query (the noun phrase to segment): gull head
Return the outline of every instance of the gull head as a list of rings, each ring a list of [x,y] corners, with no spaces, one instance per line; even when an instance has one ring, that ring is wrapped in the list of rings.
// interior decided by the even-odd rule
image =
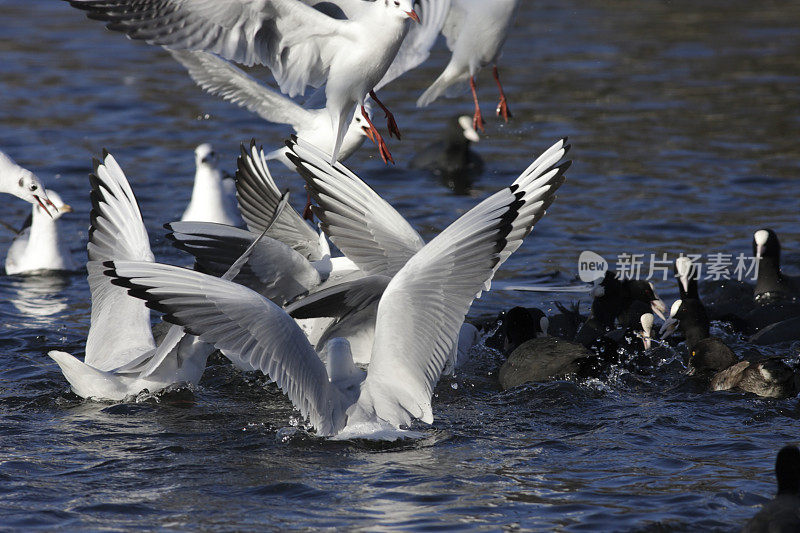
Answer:
[[[21,167],[17,167],[19,171],[14,188],[13,194],[33,204],[51,217],[55,218],[57,214],[57,207],[48,197],[47,192],[37,177],[30,171]]]
[[[420,19],[413,6],[413,0],[384,0],[385,6],[392,12],[397,14],[400,18],[404,19],[408,18],[420,24]]]
[[[210,143],[203,143],[195,148],[195,160],[196,166],[207,165],[213,168],[217,168],[218,156]]]

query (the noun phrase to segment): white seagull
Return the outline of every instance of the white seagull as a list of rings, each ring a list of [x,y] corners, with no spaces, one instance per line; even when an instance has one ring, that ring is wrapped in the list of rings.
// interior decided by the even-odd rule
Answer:
[[[290,125],[297,136],[329,152],[333,151],[335,139],[332,132],[330,119],[325,108],[316,109],[303,107],[292,100],[261,83],[228,61],[208,52],[181,50],[169,50],[173,58],[186,68],[191,78],[204,90],[242,107],[256,114],[268,122]],[[355,114],[344,138],[337,159],[343,161],[354,153],[372,133],[361,115]],[[285,147],[270,152],[266,158],[270,160],[278,160],[294,171],[294,166],[284,154]],[[371,114],[370,102],[365,102],[366,113]]]
[[[95,161],[95,173],[90,175],[92,208],[89,234],[87,271],[92,303],[91,320],[83,362],[66,352],[54,350],[47,353],[58,364],[74,392],[84,398],[118,401],[147,389],[151,394],[177,383],[197,384],[205,368],[207,357],[213,351],[212,347],[187,334],[178,326],[171,326],[160,345],[156,346],[151,330],[150,312],[141,301],[129,296],[125,290],[115,286],[103,274],[102,261],[117,260],[154,261],[153,256],[137,202],[123,172],[113,157],[104,151],[102,163]]]
[[[6,193],[14,195],[32,204],[37,204],[43,208],[46,213],[50,214],[47,204],[55,211],[55,207],[50,201],[47,196],[44,188],[38,177],[28,170],[18,165],[6,154],[0,151],[0,193]]]
[[[493,64],[493,75],[499,89],[500,97],[496,113],[507,122],[510,115],[502,86],[499,77],[497,62],[510,27],[513,23],[519,4],[519,0],[451,0],[451,8],[442,31],[447,40],[447,46],[452,52],[451,59],[442,73],[417,101],[419,107],[427,106],[444,93],[453,96],[453,91],[446,91],[454,84],[469,80],[475,108],[473,120],[473,128],[483,130],[483,123],[476,90],[475,76],[480,68]]]
[[[5,264],[6,273],[10,275],[36,272],[41,271],[77,271],[78,266],[71,254],[68,245],[64,240],[60,233],[57,221],[62,214],[73,212],[72,206],[64,203],[60,197],[54,190],[45,191],[55,209],[45,210],[42,205],[33,204],[31,216],[25,224],[29,222],[14,239],[7,253]]]
[[[136,297],[144,299],[150,307],[164,313],[165,320],[180,325],[214,345],[232,359],[240,359],[259,369],[273,379],[321,436],[355,437],[383,435],[382,431],[408,427],[415,418],[429,424],[433,422],[431,401],[433,390],[458,339],[459,331],[472,302],[490,282],[499,264],[518,246],[554,199],[554,193],[563,181],[562,172],[554,171],[542,176],[529,176],[483,200],[410,257],[388,283],[378,306],[372,355],[367,373],[355,366],[348,341],[334,338],[325,345],[324,364],[295,322],[280,307],[246,287],[194,271],[144,261],[108,261],[106,274]]]
[[[194,148],[196,169],[191,199],[181,218],[184,221],[203,221],[238,226],[242,224],[235,198],[235,184],[233,180],[224,178],[222,172],[218,166],[219,159],[211,144],[205,143]]]
[[[289,156],[295,163],[317,205],[312,208],[321,228],[329,238],[366,276],[360,279],[349,280],[327,287],[293,303],[287,307],[287,313],[296,318],[333,317],[337,320],[319,339],[317,349],[321,349],[329,338],[344,337],[350,342],[355,362],[366,365],[370,361],[378,302],[386,286],[412,256],[422,249],[426,243],[407,221],[387,202],[357,176],[341,164],[329,165],[325,154],[301,141],[288,143],[293,153]],[[561,161],[571,147],[562,138],[540,156],[515,180],[514,185],[537,180],[543,180],[558,184],[571,163]],[[499,267],[522,241],[513,239],[501,250]],[[474,338],[474,333],[466,325],[463,334],[464,338]]]
[[[410,18],[419,22],[411,0],[391,0],[363,2],[364,8],[358,10],[358,18],[340,20],[295,0],[68,0],[72,6],[89,11],[90,18],[108,21],[109,29],[125,32],[130,37],[175,49],[206,51],[247,66],[261,64],[269,67],[282,92],[292,97],[302,94],[307,86],[320,87],[325,84],[326,107],[335,137],[331,161],[335,162],[357,106],[361,106],[362,116],[373,133],[383,159],[391,162],[391,155],[379,132],[373,126],[364,106],[367,93],[387,112],[389,131],[399,136],[399,131],[392,116],[376,97],[373,90],[389,68],[405,35],[405,21]]]

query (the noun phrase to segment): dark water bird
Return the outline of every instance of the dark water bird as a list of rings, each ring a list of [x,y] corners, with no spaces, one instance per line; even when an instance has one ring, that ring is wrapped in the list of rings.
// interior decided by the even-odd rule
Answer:
[[[683,333],[690,356],[689,361],[691,374],[708,378],[740,361],[733,352],[720,338],[710,336],[710,322],[702,302],[695,298],[689,298],[685,300],[676,300],[671,309],[669,318],[662,328],[662,338],[666,338],[678,329]]]
[[[651,311],[663,319],[666,308],[664,303],[658,296],[652,283],[642,280],[619,279],[613,271],[607,271],[602,282],[593,291],[593,300],[590,318],[585,322],[576,335],[575,341],[588,347],[597,339],[601,337],[608,331],[614,328],[617,321],[623,327],[637,327],[639,321],[642,314]]]
[[[465,115],[454,117],[448,121],[441,139],[428,145],[416,154],[410,166],[414,168],[427,170],[440,177],[441,181],[458,194],[467,194],[471,187],[473,178],[477,176],[483,171],[484,163],[480,156],[470,148],[471,143],[478,142],[480,138],[477,132],[473,127],[471,117]]]
[[[547,335],[548,319],[541,310],[534,308],[514,307],[506,313],[499,329],[504,347],[509,356],[500,369],[498,379],[504,391],[525,383],[557,379],[579,374],[582,368],[595,365],[587,361],[594,355],[581,344]]]
[[[669,318],[664,325],[662,338],[666,337],[678,326],[684,334],[690,355],[689,362],[689,373],[703,380],[708,380],[710,390],[715,391],[735,389],[765,397],[788,397],[798,394],[798,373],[778,357],[762,357],[757,354],[741,361],[726,343],[717,337],[710,336],[708,318],[699,300],[695,299],[688,299],[684,301],[678,299],[673,305]]]
[[[758,259],[758,276],[754,296],[756,303],[761,304],[777,301],[787,301],[792,302],[800,298],[800,281],[796,278],[785,275],[781,272],[780,259],[781,245],[775,232],[771,229],[758,229],[753,236],[753,255]]]
[[[777,480],[778,489],[776,497],[763,505],[760,511],[749,520],[742,529],[742,533],[787,533],[800,531],[800,450],[795,446],[790,445],[782,448],[778,453],[775,465],[775,473]]]

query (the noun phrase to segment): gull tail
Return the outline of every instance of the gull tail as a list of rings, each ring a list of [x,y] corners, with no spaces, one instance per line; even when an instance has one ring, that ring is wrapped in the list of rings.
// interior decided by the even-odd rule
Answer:
[[[441,74],[433,83],[419,98],[416,103],[417,107],[425,107],[440,97],[452,84],[465,80],[469,77],[467,72],[462,71],[451,63],[450,63]]]
[[[343,111],[341,111],[338,117],[331,115],[333,129],[336,133],[336,140],[331,154],[330,163],[331,165],[335,165],[345,137],[353,117],[355,111],[354,107],[345,107]]]
[[[128,388],[125,384],[130,378],[99,370],[82,362],[70,354],[62,351],[53,350],[47,353],[59,366],[63,374],[76,394],[84,398],[92,397],[113,400],[123,400],[127,395]]]

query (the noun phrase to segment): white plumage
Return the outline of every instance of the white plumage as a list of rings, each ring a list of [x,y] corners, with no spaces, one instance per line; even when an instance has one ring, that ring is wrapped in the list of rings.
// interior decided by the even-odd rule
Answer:
[[[204,370],[207,358],[213,348],[184,333],[180,326],[172,326],[160,345],[156,346],[150,327],[150,312],[140,300],[130,297],[124,289],[112,285],[109,279],[102,274],[102,261],[118,259],[153,262],[149,241],[136,200],[124,174],[112,155],[105,153],[102,162],[96,162],[94,175],[90,175],[92,206],[87,268],[92,300],[91,321],[83,363],[67,352],[54,350],[48,353],[58,364],[75,393],[82,397],[109,400],[121,400],[146,389],[152,393],[177,383],[197,383]]]
[[[392,277],[379,301],[370,366],[366,375],[354,366],[349,343],[340,339],[327,344],[324,364],[294,321],[278,306],[244,286],[188,270],[149,262],[120,260],[107,262],[109,276],[156,310],[164,312],[167,321],[185,326],[187,330],[219,348],[231,359],[243,361],[271,377],[322,436],[370,434],[382,429],[407,427],[415,418],[431,424],[433,418],[431,403],[432,391],[456,345],[461,326],[472,301],[485,288],[502,260],[515,250],[550,203],[563,180],[564,165],[541,175],[527,171],[512,185],[487,198],[422,247]]]
[[[29,227],[25,227],[14,239],[7,253],[5,264],[6,273],[10,275],[46,271],[73,271],[78,269],[78,265],[72,255],[59,227],[58,220],[65,213],[69,213],[73,211],[71,206],[64,203],[58,194],[54,191],[42,191],[53,205],[48,212],[39,204],[33,204]]]
[[[199,221],[212,222],[234,226],[242,225],[243,221],[238,211],[235,196],[235,184],[233,180],[223,178],[223,174],[218,165],[219,159],[211,144],[205,143],[195,147],[195,158],[196,170],[191,199],[180,220],[187,221]]]

